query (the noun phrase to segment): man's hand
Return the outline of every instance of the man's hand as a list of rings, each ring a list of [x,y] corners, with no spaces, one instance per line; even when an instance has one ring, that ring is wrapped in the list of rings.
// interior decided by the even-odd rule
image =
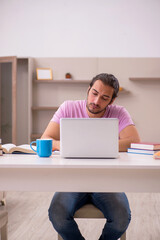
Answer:
[[[53,140],[52,147],[52,151],[53,151],[57,150],[60,151],[60,141],[58,140]]]

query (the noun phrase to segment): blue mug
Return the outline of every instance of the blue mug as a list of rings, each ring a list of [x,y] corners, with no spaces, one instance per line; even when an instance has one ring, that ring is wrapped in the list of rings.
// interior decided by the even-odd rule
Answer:
[[[36,141],[32,141],[30,144],[31,149],[37,153],[39,157],[50,157],[52,154],[52,139],[37,139]],[[33,143],[36,143],[36,150],[32,147]]]

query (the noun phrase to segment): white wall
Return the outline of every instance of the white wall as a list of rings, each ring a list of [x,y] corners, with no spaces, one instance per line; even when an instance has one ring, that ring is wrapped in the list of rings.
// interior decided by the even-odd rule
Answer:
[[[66,57],[114,57],[118,58],[125,57],[134,57],[155,58],[160,57],[160,0],[78,0],[0,0],[0,56],[10,56],[14,55],[20,57]],[[159,96],[160,82],[149,82],[144,84],[143,82],[130,82],[128,86],[128,78],[120,78],[121,85],[131,91],[132,94],[127,102],[127,108],[135,120],[139,119],[141,123],[137,125],[143,140],[152,140],[159,141],[159,134],[157,130],[158,120],[160,119],[160,115],[157,109],[159,109]],[[152,64],[146,67],[142,77],[160,77],[159,70],[155,71],[155,66]],[[105,71],[114,74],[114,66],[110,68],[107,64]],[[135,63],[133,67],[134,71],[133,77],[136,76],[138,67]],[[126,105],[125,97],[119,100],[118,104]],[[144,126],[143,115],[149,118]],[[123,68],[123,74],[126,75],[129,69]],[[150,106],[151,110],[147,112],[147,107],[144,112],[144,106]],[[115,75],[119,78],[122,68]],[[139,111],[135,108],[138,104]],[[146,99],[150,101],[148,105]]]
[[[160,57],[160,6],[160,0],[78,0],[5,0],[0,0],[0,56],[14,55],[18,56],[49,57]]]

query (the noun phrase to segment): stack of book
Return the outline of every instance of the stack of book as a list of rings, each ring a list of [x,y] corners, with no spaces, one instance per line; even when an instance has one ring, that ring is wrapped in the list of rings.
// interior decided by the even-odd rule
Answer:
[[[149,155],[153,155],[158,152],[160,151],[160,143],[154,143],[142,142],[140,143],[131,143],[131,147],[129,148],[128,149],[128,153],[143,154]]]
[[[3,154],[2,145],[2,141],[0,137],[0,156],[4,155]]]

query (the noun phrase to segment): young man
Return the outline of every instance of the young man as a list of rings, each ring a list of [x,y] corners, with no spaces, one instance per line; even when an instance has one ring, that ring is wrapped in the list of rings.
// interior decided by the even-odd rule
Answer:
[[[93,78],[88,89],[87,100],[71,101],[67,101],[63,103],[54,115],[41,138],[49,138],[53,139],[53,149],[60,150],[60,118],[119,118],[119,151],[126,151],[131,142],[139,142],[140,140],[138,133],[128,112],[123,107],[112,104],[117,96],[119,89],[119,84],[117,79],[113,75],[102,73]],[[49,210],[49,218],[57,232],[66,240],[84,240],[73,217],[76,210],[77,210],[87,203],[91,203],[93,204],[102,211],[106,219],[106,223],[103,229],[102,234],[99,239],[102,240],[117,240],[126,230],[129,224],[131,217],[131,215],[128,201],[125,193],[55,193],[52,200]]]

